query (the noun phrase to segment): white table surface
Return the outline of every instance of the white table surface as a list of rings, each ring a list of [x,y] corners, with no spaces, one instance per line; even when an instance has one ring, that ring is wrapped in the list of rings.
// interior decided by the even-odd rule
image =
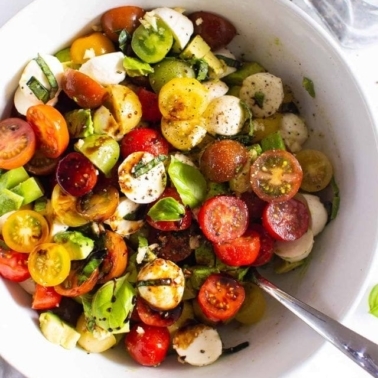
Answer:
[[[336,378],[340,377],[347,378],[367,378],[371,376],[360,368],[330,344],[326,343],[309,361],[289,376],[285,378]],[[344,49],[343,52],[350,66],[353,70],[370,105],[378,127],[378,44],[376,45],[357,50],[350,50]],[[378,281],[378,267],[375,267],[376,273],[372,275],[373,279],[369,284],[364,295],[356,309],[344,322],[345,325],[357,332],[377,343],[378,343],[378,319],[368,313],[368,297],[370,290]],[[0,0],[0,27],[21,9],[34,0]],[[0,359],[0,378],[24,378],[20,374],[13,369],[4,361]],[[301,0],[292,0],[307,12],[308,10]]]

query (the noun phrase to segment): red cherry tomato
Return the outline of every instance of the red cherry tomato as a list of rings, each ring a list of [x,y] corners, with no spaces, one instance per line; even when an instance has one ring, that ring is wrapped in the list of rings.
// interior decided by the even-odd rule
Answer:
[[[205,236],[211,241],[215,243],[222,243],[239,237],[244,234],[247,228],[249,220],[248,209],[246,203],[242,200],[233,196],[225,195],[221,195],[208,199],[201,207],[198,214],[198,222]]]
[[[78,152],[71,152],[59,161],[56,171],[56,178],[57,182],[64,191],[73,196],[77,197],[82,196],[90,192],[96,184],[97,180],[97,170],[90,160],[82,154]]]
[[[262,217],[263,210],[264,210],[267,203],[267,202],[258,197],[254,192],[245,192],[240,195],[240,198],[246,203],[248,210],[249,214],[250,222],[260,222]]]
[[[31,125],[27,122],[19,118],[8,118],[0,122],[0,168],[7,170],[20,167],[27,163],[32,157],[36,148],[36,137]]]
[[[47,287],[37,284],[36,284],[32,302],[32,308],[36,310],[45,310],[52,309],[58,307],[61,302],[62,296],[55,291],[53,287]]]
[[[7,249],[0,244],[0,276],[8,280],[15,282],[21,282],[31,277],[28,268],[27,259],[28,261],[28,254],[14,251]],[[0,243],[4,243],[1,239]]]
[[[199,291],[197,299],[200,307],[205,316],[210,320],[216,322],[225,321],[233,317],[238,311],[244,302],[245,296],[245,291],[242,285],[232,277],[220,274],[211,274],[204,282]]]
[[[126,334],[125,341],[126,348],[130,355],[135,361],[144,366],[157,366],[163,362],[168,352],[170,344],[170,333],[166,327],[158,327],[147,325],[142,323],[138,323],[133,325],[129,333]]]
[[[310,220],[310,215],[308,207],[302,202],[296,199],[290,199],[290,200],[278,203],[271,203],[267,205],[264,211],[262,221],[265,228],[274,239],[284,241],[292,241],[298,239],[303,236],[308,229]]]
[[[260,238],[259,233],[253,230],[248,229],[243,235],[230,241],[222,243],[214,244],[214,251],[218,258],[224,263],[230,266],[235,266],[235,267],[251,265],[256,259],[259,253],[260,249]]]
[[[182,312],[183,308],[182,302],[178,306],[171,310],[163,311],[156,310],[152,308],[143,298],[137,296],[136,306],[136,310],[140,321],[141,321],[145,324],[153,326],[162,327],[167,327],[173,324],[180,316]]]
[[[274,240],[267,231],[262,225],[257,223],[252,223],[254,224],[250,224],[249,229],[253,230],[259,234],[260,238],[260,249],[257,257],[251,265],[254,266],[260,266],[265,264],[269,262],[272,258],[274,254]]]
[[[140,87],[137,92],[137,94],[142,106],[142,120],[149,122],[159,122],[162,117],[158,104],[158,95],[154,92],[148,90],[142,87]]]
[[[263,200],[269,202],[283,202],[293,197],[298,191],[302,182],[303,174],[302,169],[297,159],[290,152],[283,150],[269,150],[262,153],[254,162],[251,167],[250,174],[250,180],[253,191]]]
[[[177,221],[154,221],[151,217],[147,215],[146,220],[148,224],[156,229],[163,231],[179,231],[184,230],[189,228],[192,222],[192,214],[190,210],[186,208],[185,214],[181,220]],[[167,187],[159,198],[158,200],[168,197],[172,197],[173,198],[182,204],[181,199],[177,191],[174,187]],[[156,201],[150,205],[152,206]]]
[[[69,98],[73,99],[80,107],[84,108],[88,108],[92,109],[101,106],[107,97],[107,93],[106,89],[90,77],[87,75],[77,70],[71,69],[66,69],[62,78],[62,88]]]
[[[155,156],[162,155],[167,155],[169,151],[169,144],[161,134],[160,132],[154,129],[148,128],[138,128],[132,130],[124,136],[120,143],[121,151],[121,155],[124,159],[132,153],[142,151],[151,153]]]

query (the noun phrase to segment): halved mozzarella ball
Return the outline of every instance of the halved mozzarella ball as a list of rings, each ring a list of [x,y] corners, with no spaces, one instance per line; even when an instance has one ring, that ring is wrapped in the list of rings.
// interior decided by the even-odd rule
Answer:
[[[160,161],[155,164],[153,162],[155,158],[153,154],[146,152],[139,151],[131,154],[121,163],[118,169],[119,184],[121,190],[130,200],[139,204],[145,204],[150,203],[158,199],[163,192],[166,186],[167,177],[164,164]],[[138,169],[144,169],[146,172],[140,175],[136,175]]]
[[[159,258],[156,259],[142,267],[139,272],[137,278],[137,284],[139,295],[150,304],[153,308],[164,311],[175,308],[181,301],[183,296],[185,285],[185,278],[182,269],[172,261]]]
[[[292,241],[276,241],[275,244],[274,253],[281,258],[289,262],[296,262],[301,260],[305,258],[309,255],[312,250],[314,242],[314,235],[312,230],[308,228],[308,230],[303,236],[296,240]]]
[[[213,99],[208,106],[203,116],[206,120],[206,127],[208,132],[213,135],[217,134],[227,136],[231,136],[236,134],[241,131],[242,128],[246,119],[245,112],[242,106],[239,98],[229,95],[225,95],[220,97]]]
[[[255,118],[264,118],[275,114],[281,105],[284,97],[284,91],[282,79],[267,72],[261,72],[249,76],[243,81],[239,96],[241,100],[245,102],[250,108]]]
[[[87,61],[80,67],[79,71],[87,75],[102,85],[107,86],[105,85],[117,84],[124,80],[126,76],[126,72],[123,66],[123,60],[125,56],[122,52],[114,52],[93,57]]]
[[[279,129],[281,135],[283,139],[285,144],[290,151],[294,153],[299,151],[302,149],[302,145],[305,143],[309,136],[308,129],[303,119],[297,115],[292,113],[285,113],[282,117]]]
[[[222,355],[222,342],[219,334],[215,328],[202,324],[195,324],[197,325],[188,326],[178,330],[173,337],[173,347],[179,356],[180,361],[196,366],[203,366],[208,365],[216,361]]]
[[[212,100],[220,97],[226,95],[229,89],[228,85],[224,82],[220,80],[216,79],[213,79],[202,82],[202,84],[209,90],[208,95],[209,101],[213,101]]]
[[[328,214],[326,209],[324,205],[318,196],[310,194],[303,194],[303,197],[306,199],[311,216],[311,221],[310,226],[312,230],[314,236],[318,235],[324,228],[328,220]]]

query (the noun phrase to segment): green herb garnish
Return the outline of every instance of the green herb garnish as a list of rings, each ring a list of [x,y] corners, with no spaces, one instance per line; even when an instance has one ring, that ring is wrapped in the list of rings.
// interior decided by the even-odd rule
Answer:
[[[259,108],[263,108],[264,103],[265,99],[265,94],[261,92],[256,92],[253,97],[256,103]]]
[[[33,93],[37,98],[39,100],[43,102],[43,103],[47,103],[50,99],[50,91],[41,83],[33,76],[30,78],[26,84]]]
[[[147,214],[155,221],[180,221],[185,214],[185,207],[179,202],[175,199],[171,197],[165,197],[156,202],[149,210]]]
[[[161,162],[165,161],[168,157],[165,155],[159,155],[146,163],[142,161],[138,162],[133,168],[132,171],[132,175],[136,178],[141,176],[145,174],[155,167]]]
[[[39,54],[35,60],[41,69],[47,80],[50,86],[49,94],[49,98],[52,99],[56,94],[58,90],[58,84],[56,78],[50,68],[45,61]]]
[[[315,92],[315,88],[314,84],[312,80],[306,77],[304,77],[302,83],[302,84],[304,88],[309,94],[311,97],[315,98],[316,94]]]

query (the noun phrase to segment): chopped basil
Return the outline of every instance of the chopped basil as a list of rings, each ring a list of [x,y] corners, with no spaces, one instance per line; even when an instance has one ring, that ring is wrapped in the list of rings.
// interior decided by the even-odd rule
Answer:
[[[130,35],[126,29],[122,29],[119,33],[118,40],[120,50],[125,53],[127,52],[127,45],[130,39]]]
[[[240,104],[243,109],[246,116],[246,120],[248,131],[248,135],[252,137],[254,133],[254,129],[253,116],[251,110],[247,104],[243,101],[240,101]]]
[[[134,166],[132,170],[132,175],[136,178],[148,172],[156,166],[161,162],[165,161],[168,157],[165,155],[158,155],[158,156],[149,161],[150,162],[145,163],[141,161]]]
[[[306,77],[304,77],[302,83],[302,84],[304,88],[309,94],[311,97],[315,98],[316,94],[315,92],[315,88],[314,84],[312,80]]]
[[[102,262],[104,260],[101,258],[93,258],[95,259],[91,259],[83,268],[78,276],[78,284],[80,285],[90,278],[91,274],[97,269]]]
[[[256,92],[253,97],[256,103],[259,108],[263,108],[264,103],[265,99],[265,94],[262,92]]]
[[[235,59],[225,56],[216,54],[215,56],[219,59],[225,62],[225,63],[228,67],[232,67],[237,69],[241,68],[242,64],[241,62]]]
[[[171,197],[166,197],[157,201],[150,209],[147,214],[155,221],[180,221],[185,214],[185,207],[175,199]]]
[[[172,279],[170,278],[161,278],[159,279],[141,280],[136,282],[136,287],[147,286],[168,286],[172,285]]]
[[[331,180],[331,186],[333,193],[332,207],[331,208],[330,220],[332,220],[336,218],[340,205],[340,198],[339,189],[335,180],[334,175]]]
[[[58,84],[56,78],[50,68],[39,54],[35,60],[41,69],[47,80],[50,86],[49,94],[49,98],[52,99],[56,94],[58,90]]]
[[[198,168],[184,163],[172,156],[168,169],[168,173],[173,184],[178,192],[183,203],[189,207],[193,208],[202,203],[206,196],[207,188],[206,180]]]
[[[39,100],[43,102],[43,103],[47,103],[50,99],[50,93],[48,89],[33,76],[32,75],[26,84],[33,93],[37,98]]]
[[[368,300],[369,304],[369,312],[373,315],[377,317],[378,317],[378,284],[371,289]]]
[[[235,346],[227,348],[224,348],[222,352],[223,356],[225,354],[231,354],[236,353],[248,347],[249,346],[249,342],[247,341],[245,342],[243,342]]]

